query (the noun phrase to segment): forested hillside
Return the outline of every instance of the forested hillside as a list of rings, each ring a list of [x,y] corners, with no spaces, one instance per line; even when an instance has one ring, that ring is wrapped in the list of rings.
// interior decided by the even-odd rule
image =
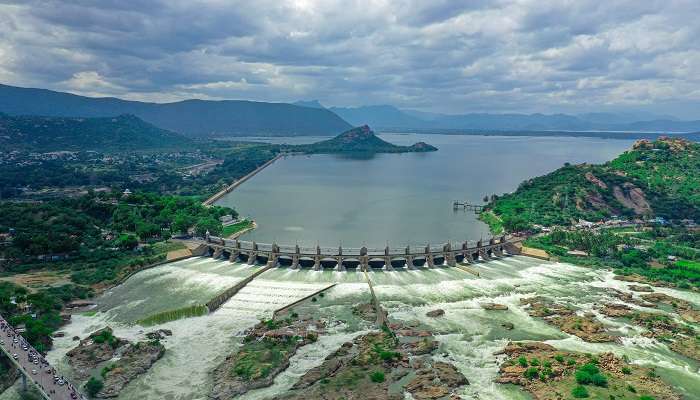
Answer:
[[[158,128],[132,115],[123,115],[106,118],[79,118],[32,116],[11,116],[0,113],[0,145],[5,151],[22,150],[41,152],[68,151],[125,151],[184,148],[192,145],[191,140],[175,133]]]
[[[642,140],[635,143],[634,147],[611,161],[601,165],[567,165],[547,175],[528,180],[522,183],[515,192],[501,196],[493,196],[487,208],[500,218],[507,230],[519,230],[532,224],[551,225],[566,225],[579,219],[595,221],[615,215],[648,217],[657,216],[669,219],[700,219],[700,144],[680,139],[662,138],[653,142]]]

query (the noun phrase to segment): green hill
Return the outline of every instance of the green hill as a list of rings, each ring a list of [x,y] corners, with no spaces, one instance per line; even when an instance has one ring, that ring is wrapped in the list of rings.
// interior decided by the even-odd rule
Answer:
[[[547,175],[524,181],[514,193],[493,197],[487,209],[500,218],[508,230],[517,230],[531,224],[552,225],[567,225],[580,219],[595,221],[615,215],[631,217],[663,217],[669,219],[700,219],[700,144],[681,139],[661,138],[653,142],[641,139],[632,148],[611,161],[601,165],[567,165]]]
[[[417,143],[411,146],[400,146],[387,142],[376,136],[374,132],[366,125],[346,131],[331,139],[308,145],[297,146],[293,150],[301,151],[309,153],[390,153],[421,152],[436,151],[437,148],[422,142]]]
[[[188,100],[170,103],[153,103],[123,100],[116,98],[95,98],[41,89],[15,87],[6,85],[0,85],[0,112],[12,115],[37,115],[67,117],[111,117],[117,115],[132,114],[158,127],[191,136],[234,136],[257,135],[263,136],[318,135],[331,136],[352,128],[349,124],[329,110],[282,103],[274,103],[234,100],[213,101],[203,100]]]
[[[16,117],[0,114],[0,146],[5,150],[22,150],[42,152],[65,151],[85,151],[90,150],[104,152],[180,148],[193,145],[191,140],[175,133],[158,128],[132,115],[123,115],[107,118],[81,118],[26,116]]]

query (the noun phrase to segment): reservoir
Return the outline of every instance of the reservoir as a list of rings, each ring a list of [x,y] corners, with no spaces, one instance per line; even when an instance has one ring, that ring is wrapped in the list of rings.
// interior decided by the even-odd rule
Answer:
[[[379,135],[382,139],[398,145],[409,145],[422,140],[439,148],[435,153],[378,154],[370,157],[355,157],[340,155],[291,156],[278,160],[222,199],[216,204],[234,207],[241,215],[255,219],[259,227],[243,237],[257,242],[288,244],[359,247],[365,245],[372,247],[436,244],[452,241],[476,240],[489,237],[488,227],[476,218],[474,212],[454,211],[452,205],[454,199],[482,205],[484,196],[512,192],[524,180],[553,171],[567,163],[600,163],[610,160],[631,147],[634,141],[575,137],[514,137],[392,133]],[[317,137],[273,138],[276,143],[307,143],[325,139]],[[271,140],[266,138],[250,138],[254,140]]]

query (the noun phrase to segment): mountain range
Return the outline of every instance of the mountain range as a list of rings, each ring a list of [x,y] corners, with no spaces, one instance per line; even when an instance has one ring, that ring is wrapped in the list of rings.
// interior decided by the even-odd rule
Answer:
[[[0,85],[0,112],[11,115],[34,115],[60,117],[112,117],[125,114],[132,114],[158,127],[190,136],[237,136],[254,135],[277,136],[312,135],[335,135],[343,132],[353,127],[328,109],[306,107],[283,103],[272,103],[236,100],[211,101],[205,100],[188,100],[170,103],[154,103],[124,100],[116,98],[94,98],[47,90]]]
[[[560,135],[571,135],[566,132],[613,132],[605,137],[616,137],[615,132],[650,132],[658,134],[640,136],[654,138],[660,133],[700,132],[700,120],[684,121],[671,117],[634,113],[592,113],[575,115],[561,114],[502,114],[476,113],[452,115],[401,109],[391,105],[379,105],[355,107],[325,107],[316,100],[298,101],[292,104],[234,100],[187,100],[169,103],[156,103],[125,100],[111,97],[95,98],[42,89],[24,88],[0,84],[0,113],[11,115],[29,115],[94,118],[128,114],[136,116],[158,127],[192,137],[225,136],[297,136],[302,135],[333,136],[349,130],[354,126],[370,125],[381,131],[420,131],[426,133],[480,134],[503,132],[531,133],[535,135],[549,135],[554,132]]]
[[[666,116],[649,116],[608,113],[593,113],[576,115],[560,114],[503,114],[475,113],[455,115],[431,113],[409,110],[402,110],[390,105],[379,105],[348,108],[334,107],[328,108],[353,125],[369,124],[383,130],[409,129],[420,130],[433,130],[437,129],[475,131],[473,130],[492,131],[585,131],[666,132],[671,133],[700,131],[700,120],[682,121]]]

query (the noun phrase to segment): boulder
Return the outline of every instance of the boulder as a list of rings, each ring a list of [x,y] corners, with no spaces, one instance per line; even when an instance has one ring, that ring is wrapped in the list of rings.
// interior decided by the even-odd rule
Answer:
[[[445,313],[445,311],[441,309],[435,309],[437,310],[433,310],[426,313],[426,316],[434,318],[437,317],[443,316]]]

